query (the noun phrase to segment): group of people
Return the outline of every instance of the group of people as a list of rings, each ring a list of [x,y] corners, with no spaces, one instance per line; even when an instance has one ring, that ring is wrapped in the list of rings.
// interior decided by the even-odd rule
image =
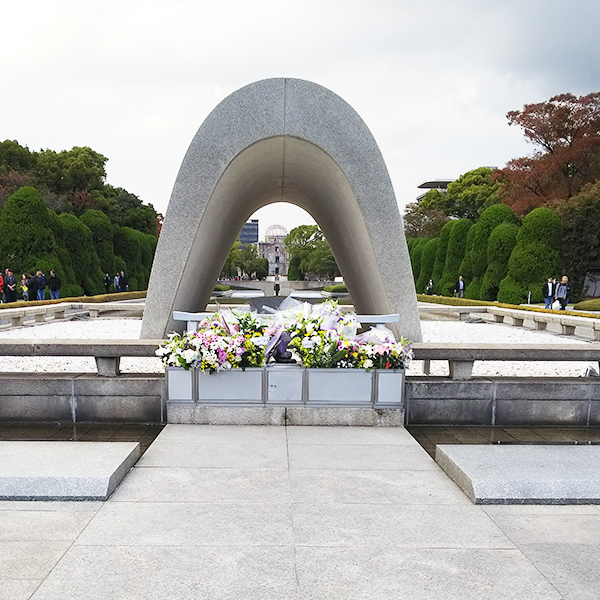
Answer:
[[[46,276],[40,269],[34,274],[23,273],[19,282],[8,267],[0,277],[0,292],[1,298],[4,303],[16,302],[20,293],[23,301],[45,300],[46,288],[48,286],[51,299],[59,299],[60,295],[61,281],[53,269],[50,271],[50,275]]]
[[[114,286],[114,292],[128,292],[128,280],[123,270],[119,272],[112,279],[108,272],[105,275],[103,282],[105,288],[106,294],[109,294],[111,290],[111,286]]]
[[[464,298],[465,288],[466,290],[466,285],[461,275],[456,283],[452,289],[453,294],[457,297]],[[435,295],[435,288],[434,283],[432,279],[430,279],[426,287],[426,295]]]
[[[567,276],[563,276],[561,282],[558,284],[556,279],[552,277],[548,277],[548,281],[543,286],[542,292],[545,302],[545,308],[548,309],[554,308],[560,310],[566,310],[567,305],[570,292],[569,282]]]

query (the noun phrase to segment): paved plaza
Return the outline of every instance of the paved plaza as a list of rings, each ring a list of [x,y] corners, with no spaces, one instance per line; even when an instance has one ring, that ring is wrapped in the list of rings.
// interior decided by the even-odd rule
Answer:
[[[0,600],[118,600],[199,599],[240,600],[335,599],[480,600],[597,599],[600,595],[600,508],[595,506],[475,506],[441,470],[429,455],[403,428],[263,427],[167,425],[107,502],[0,502]]]

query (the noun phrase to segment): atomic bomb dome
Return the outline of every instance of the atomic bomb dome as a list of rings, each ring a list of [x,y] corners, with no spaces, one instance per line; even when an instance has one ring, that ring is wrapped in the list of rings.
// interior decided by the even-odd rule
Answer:
[[[265,242],[272,243],[278,242],[283,243],[288,233],[285,227],[277,224],[268,227],[265,234]]]

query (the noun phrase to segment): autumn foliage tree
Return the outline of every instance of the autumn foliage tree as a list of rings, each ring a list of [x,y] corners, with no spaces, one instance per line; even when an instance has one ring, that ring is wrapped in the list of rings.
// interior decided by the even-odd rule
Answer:
[[[518,214],[523,215],[540,206],[553,205],[577,195],[583,186],[600,178],[600,92],[578,97],[568,93],[555,96],[544,102],[525,105],[522,110],[509,112],[507,116],[509,124],[521,127],[526,139],[536,147],[532,156],[513,159],[495,175],[504,185],[505,201]]]

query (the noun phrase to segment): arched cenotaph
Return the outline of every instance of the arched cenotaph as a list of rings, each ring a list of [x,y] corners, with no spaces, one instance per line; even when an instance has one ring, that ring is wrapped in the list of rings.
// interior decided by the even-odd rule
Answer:
[[[290,202],[306,210],[321,227],[329,243],[359,314],[400,313],[400,321],[394,328],[395,332],[415,341],[422,340],[414,285],[402,221],[386,166],[374,138],[358,114],[342,99],[327,89],[308,81],[284,78],[275,78],[256,82],[242,88],[224,99],[208,116],[197,132],[185,156],[175,183],[159,240],[150,279],[142,328],[142,338],[163,338],[169,331],[182,329],[183,323],[173,322],[173,310],[196,312],[204,309],[232,245],[242,226],[257,209],[274,202]]]

